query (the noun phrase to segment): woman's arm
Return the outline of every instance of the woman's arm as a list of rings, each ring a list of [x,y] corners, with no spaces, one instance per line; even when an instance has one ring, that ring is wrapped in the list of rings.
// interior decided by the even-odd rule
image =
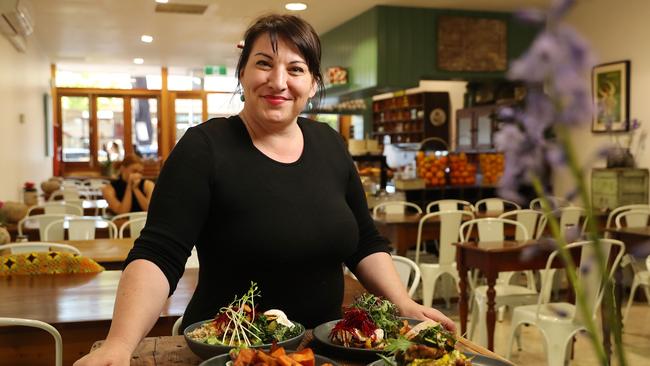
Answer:
[[[112,323],[106,340],[100,348],[92,352],[76,362],[74,366],[98,365],[125,366],[129,365],[131,355],[141,340],[146,336],[158,319],[169,293],[169,284],[165,276],[158,266],[149,261],[140,259],[131,262],[124,270],[118,287]]]
[[[124,196],[121,201],[117,198],[115,190],[110,184],[105,185],[102,189],[103,196],[106,200],[108,204],[109,209],[115,213],[118,214],[126,213],[130,212],[132,204],[132,185],[130,181],[129,181],[125,190]]]
[[[148,180],[144,180],[143,192],[139,187],[139,184],[133,186],[133,191],[138,202],[143,211],[148,211],[149,204],[154,187],[154,183]]]
[[[427,307],[417,303],[410,298],[395,268],[390,255],[382,252],[378,252],[367,256],[360,261],[355,270],[355,274],[366,289],[372,293],[382,296],[397,305],[402,316],[425,320],[426,318],[431,319],[440,323],[449,330],[454,331],[456,328],[454,322],[439,311],[435,309]]]

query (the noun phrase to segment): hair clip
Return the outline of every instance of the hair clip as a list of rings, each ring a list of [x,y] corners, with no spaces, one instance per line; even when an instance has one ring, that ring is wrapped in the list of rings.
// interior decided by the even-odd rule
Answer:
[[[238,42],[236,46],[237,48],[242,49],[244,48],[244,41],[242,40]]]

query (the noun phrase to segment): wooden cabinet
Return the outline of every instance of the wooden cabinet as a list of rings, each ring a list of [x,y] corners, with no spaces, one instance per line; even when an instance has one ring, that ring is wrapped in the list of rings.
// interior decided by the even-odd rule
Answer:
[[[450,101],[448,92],[423,92],[411,94],[405,94],[385,99],[373,101],[373,135],[382,145],[385,139],[391,143],[419,142],[428,137],[438,137],[449,143],[449,131]]]
[[[495,105],[475,107],[456,110],[456,133],[455,137],[456,149],[460,151],[477,150],[490,150],[494,149],[494,133],[497,129],[497,125],[494,117],[498,107]]]
[[[619,206],[631,204],[648,204],[648,169],[620,168],[614,168],[612,169],[593,169],[591,179],[592,206],[596,209],[602,209],[606,208],[610,210]]]

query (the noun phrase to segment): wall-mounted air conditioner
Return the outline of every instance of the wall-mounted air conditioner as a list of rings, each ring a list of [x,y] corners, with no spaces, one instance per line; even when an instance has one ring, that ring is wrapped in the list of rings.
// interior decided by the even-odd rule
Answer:
[[[29,35],[33,32],[33,22],[30,13],[28,9],[30,4],[24,0],[0,0],[0,33],[6,36],[15,48],[21,52],[25,52],[25,37]]]

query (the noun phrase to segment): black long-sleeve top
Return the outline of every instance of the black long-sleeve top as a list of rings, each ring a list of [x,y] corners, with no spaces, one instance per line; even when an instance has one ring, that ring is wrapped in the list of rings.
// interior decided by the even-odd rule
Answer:
[[[387,240],[379,235],[369,214],[364,192],[354,165],[340,136],[327,125],[301,118],[297,121],[304,138],[303,152],[295,163],[283,163],[270,159],[255,147],[241,119],[235,117],[212,119],[188,130],[172,151],[161,172],[152,196],[146,225],[127,258],[126,265],[135,259],[146,259],[158,265],[169,281],[171,295],[184,271],[184,265],[194,245],[197,249],[200,263],[198,285],[184,315],[183,327],[197,321],[213,318],[219,309],[247,291],[251,281],[257,282],[261,291],[260,310],[277,308],[285,311],[289,318],[310,327],[339,317],[343,293],[342,262],[354,270],[359,261],[372,253],[388,251]]]

